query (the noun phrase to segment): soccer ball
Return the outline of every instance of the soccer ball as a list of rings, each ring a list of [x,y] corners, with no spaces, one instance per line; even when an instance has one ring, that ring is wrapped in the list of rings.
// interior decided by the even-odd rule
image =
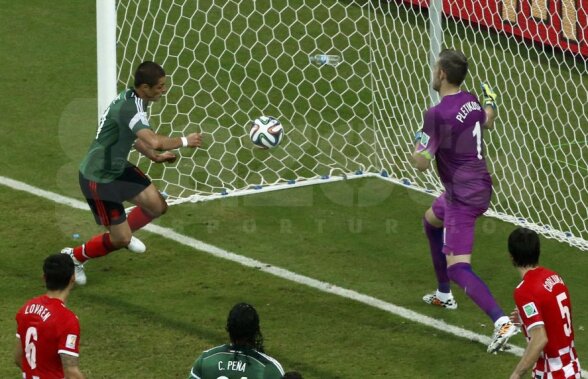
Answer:
[[[251,125],[250,134],[251,141],[258,147],[266,149],[275,147],[280,144],[284,134],[284,130],[280,122],[275,118],[267,116],[261,116],[253,121]]]

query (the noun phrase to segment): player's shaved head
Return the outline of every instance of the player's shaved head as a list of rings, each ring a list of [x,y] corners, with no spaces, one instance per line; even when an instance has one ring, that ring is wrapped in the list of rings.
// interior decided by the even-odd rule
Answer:
[[[237,303],[231,310],[228,315],[226,328],[232,343],[237,344],[249,345],[259,351],[263,352],[263,337],[260,330],[260,324],[259,317],[256,310],[252,305],[245,303]]]
[[[540,253],[540,241],[537,233],[529,229],[519,227],[511,233],[508,239],[508,249],[513,261],[513,264],[517,267],[532,267],[538,265]]]
[[[445,49],[439,54],[438,65],[439,69],[445,72],[447,81],[453,85],[460,86],[466,78],[468,70],[468,64],[466,56],[462,52],[452,49]]]
[[[150,61],[145,61],[139,65],[135,73],[134,85],[136,89],[137,88],[146,83],[149,87],[153,87],[159,83],[159,79],[166,76],[164,69],[158,64],[154,62]]]
[[[66,289],[70,283],[71,279],[74,274],[74,263],[71,257],[66,254],[55,254],[47,257],[44,262],[43,269],[46,286],[47,289],[53,291],[60,291]]]

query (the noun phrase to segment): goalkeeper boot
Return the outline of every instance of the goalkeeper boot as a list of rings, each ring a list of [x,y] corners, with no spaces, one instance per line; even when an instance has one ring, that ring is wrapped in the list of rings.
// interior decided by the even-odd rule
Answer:
[[[69,255],[72,259],[74,263],[75,280],[76,284],[81,285],[85,285],[87,281],[86,275],[84,269],[84,265],[76,259],[73,252],[73,248],[67,247],[63,249],[62,248],[61,253]]]
[[[425,303],[453,310],[457,309],[458,304],[451,293],[448,294],[439,292],[440,291],[435,291],[435,292],[427,294],[422,298]]]
[[[488,345],[487,352],[494,353],[500,350],[505,350],[504,348],[509,338],[518,333],[520,330],[507,316],[503,316],[496,321],[491,343]]]
[[[133,236],[132,235],[130,242],[127,246],[126,248],[130,251],[134,253],[143,253],[146,251],[146,247],[137,237]]]

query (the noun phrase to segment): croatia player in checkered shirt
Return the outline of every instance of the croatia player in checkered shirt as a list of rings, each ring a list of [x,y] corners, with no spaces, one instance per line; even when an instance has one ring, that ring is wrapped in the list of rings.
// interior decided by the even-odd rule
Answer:
[[[450,290],[450,281],[456,283],[493,321],[495,329],[487,352],[494,352],[502,348],[507,340],[519,330],[498,305],[486,284],[472,271],[471,258],[476,220],[488,209],[492,193],[492,180],[487,168],[484,156],[483,129],[492,129],[496,115],[495,104],[496,95],[486,84],[482,85],[484,96],[482,105],[473,94],[461,89],[461,85],[467,76],[468,68],[467,58],[459,51],[448,49],[441,52],[433,69],[432,88],[440,93],[441,102],[425,111],[422,131],[417,132],[415,150],[412,157],[414,167],[421,171],[428,170],[434,157],[438,173],[445,190],[425,213],[423,223],[428,240],[438,284],[437,290],[424,296],[423,300],[427,303],[447,309],[457,309],[457,304]]]
[[[538,235],[532,231],[521,227],[511,233],[508,240],[508,248],[514,265],[519,272],[523,280],[516,288],[514,292],[516,308],[512,318],[517,322],[522,323],[524,331],[528,341],[528,345],[520,361],[509,378],[514,379],[522,378],[527,371],[532,368],[534,379],[554,379],[581,378],[580,366],[574,345],[574,334],[572,322],[572,308],[569,291],[562,278],[555,272],[538,265],[540,253],[540,243]]]

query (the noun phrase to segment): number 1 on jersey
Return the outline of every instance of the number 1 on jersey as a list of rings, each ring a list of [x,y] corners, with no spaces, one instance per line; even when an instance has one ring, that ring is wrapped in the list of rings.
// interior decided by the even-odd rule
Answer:
[[[483,159],[482,152],[482,132],[480,123],[478,120],[475,125],[473,132],[473,136],[476,138],[477,150],[477,157],[480,161],[481,160]]]

